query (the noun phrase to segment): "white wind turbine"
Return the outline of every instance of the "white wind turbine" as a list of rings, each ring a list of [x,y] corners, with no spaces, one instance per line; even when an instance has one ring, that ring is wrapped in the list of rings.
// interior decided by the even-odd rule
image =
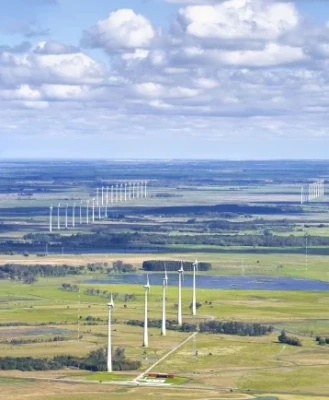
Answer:
[[[52,221],[53,211],[53,207],[52,204],[49,208],[49,232],[52,233]]]
[[[168,277],[167,272],[166,265],[164,265],[165,271],[165,276],[163,280],[163,285],[162,300],[163,304],[162,311],[162,323],[161,334],[164,336],[166,336],[166,289],[168,285]]]
[[[75,225],[75,209],[76,205],[77,204],[73,203],[72,212],[72,226],[74,229]]]
[[[79,220],[79,224],[82,225],[82,200],[80,200],[80,205]]]
[[[179,270],[178,271],[179,275],[178,294],[178,310],[177,321],[178,325],[182,325],[182,280],[184,275],[183,262],[182,260],[181,262],[181,266]]]
[[[147,273],[147,282],[145,286],[144,285],[145,291],[145,300],[144,319],[144,323],[143,342],[143,346],[147,348],[148,346],[148,295],[150,291],[150,286],[149,277]]]
[[[65,211],[65,229],[68,229],[68,204],[66,204]]]
[[[89,200],[87,200],[86,203],[86,223],[88,226],[89,222]]]
[[[109,301],[108,306],[108,342],[107,361],[107,368],[108,372],[112,372],[112,338],[111,323],[112,311],[114,308],[114,306],[113,297],[111,293],[110,303]]]
[[[95,198],[93,198],[92,201],[92,221],[94,224],[95,220]]]
[[[57,227],[59,231],[60,229],[60,203],[58,204],[57,213]]]
[[[196,259],[195,262],[191,265],[193,265],[193,284],[192,301],[192,315],[195,316],[196,314],[196,273],[198,270],[198,262]]]

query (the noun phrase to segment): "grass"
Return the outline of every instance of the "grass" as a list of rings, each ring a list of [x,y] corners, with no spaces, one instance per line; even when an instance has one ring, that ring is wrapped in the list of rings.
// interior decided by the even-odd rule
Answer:
[[[100,381],[104,382],[109,381],[127,381],[132,379],[131,375],[124,374],[110,373],[97,372],[99,373],[89,374],[84,376],[84,380],[85,379],[89,381]]]

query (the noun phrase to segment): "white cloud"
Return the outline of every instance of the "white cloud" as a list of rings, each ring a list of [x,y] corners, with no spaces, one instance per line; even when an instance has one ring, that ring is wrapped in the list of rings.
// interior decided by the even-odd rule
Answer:
[[[90,47],[102,48],[110,52],[114,50],[145,48],[150,45],[155,36],[155,32],[150,22],[144,16],[137,14],[131,9],[121,9],[111,13],[108,18],[97,22],[90,30],[84,32],[82,43]]]
[[[34,46],[28,43],[13,47],[5,46],[0,47],[0,118],[11,133],[21,131],[29,124],[34,132],[98,133],[104,135],[151,136],[156,133],[160,135],[184,135],[188,138],[214,140],[239,139],[252,136],[260,139],[285,136],[296,137],[307,133],[312,137],[329,135],[329,72],[329,29],[324,26],[302,31],[301,18],[292,4],[280,1],[262,0],[229,0],[209,5],[198,1],[181,8],[167,31],[157,29],[144,17],[130,10],[118,10],[86,32],[82,42],[105,51],[101,56],[110,58],[107,67],[93,58],[97,51],[90,52],[55,40],[40,43]]]
[[[291,4],[264,2],[249,0],[230,0],[217,5],[208,5],[188,6],[179,10],[179,14],[176,22],[182,32],[190,36],[203,39],[229,39],[234,40],[238,39],[249,40],[273,40],[296,27],[299,21],[299,16],[294,6]]]

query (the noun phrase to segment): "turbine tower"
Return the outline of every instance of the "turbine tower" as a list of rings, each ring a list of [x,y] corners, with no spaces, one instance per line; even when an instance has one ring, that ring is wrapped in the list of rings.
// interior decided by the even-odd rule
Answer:
[[[53,207],[52,204],[49,208],[49,232],[52,233],[52,219],[53,211]]]
[[[113,191],[114,188],[112,184],[111,187],[111,202],[112,204],[114,200]]]
[[[120,202],[124,201],[123,200],[123,184],[121,184],[120,187]]]
[[[139,186],[139,182],[136,182],[136,196],[135,196],[138,200],[139,198],[139,192],[140,194]]]
[[[106,189],[106,205],[110,204],[109,203],[109,186],[107,186]]]
[[[178,296],[178,312],[177,321],[178,325],[182,326],[182,292],[181,294],[182,279],[184,272],[183,265],[183,261],[181,261],[181,266],[179,270],[178,269],[179,277]]]
[[[92,201],[92,221],[94,224],[95,220],[95,198],[93,198]]]
[[[150,287],[149,278],[147,274],[147,282],[145,286],[144,285],[145,291],[145,308],[144,313],[145,311],[144,318],[144,323],[143,342],[143,346],[147,348],[148,346],[148,295],[150,291]]]
[[[99,188],[97,188],[96,191],[96,206],[100,205],[99,204]]]
[[[101,204],[103,208],[104,205],[104,187],[102,187],[101,190]]]
[[[86,203],[86,223],[88,226],[89,222],[89,200],[87,200]]]
[[[111,328],[111,317],[112,311],[114,307],[113,297],[111,293],[110,303],[109,301],[108,306],[108,342],[107,361],[107,368],[108,372],[112,372],[112,342],[111,333],[112,335]]]
[[[144,197],[147,198],[147,181],[145,181],[144,192]]]
[[[58,204],[57,215],[57,227],[59,231],[60,229],[60,203]]]
[[[76,207],[75,203],[73,203],[72,212],[72,227],[75,227],[75,207]]]
[[[165,265],[165,276],[163,280],[163,298],[162,318],[162,323],[161,334],[162,336],[166,336],[166,289],[168,285],[168,279],[166,267]]]
[[[116,203],[118,203],[118,184],[116,184]]]
[[[65,211],[65,229],[68,229],[68,204],[66,204]]]
[[[198,262],[196,259],[195,262],[193,264],[193,285],[192,302],[192,315],[195,316],[196,314],[196,272],[198,269]]]
[[[127,199],[127,183],[125,183],[124,186],[125,187],[124,194],[124,200],[126,203]]]
[[[80,200],[80,207],[79,220],[79,224],[82,225],[82,200]]]

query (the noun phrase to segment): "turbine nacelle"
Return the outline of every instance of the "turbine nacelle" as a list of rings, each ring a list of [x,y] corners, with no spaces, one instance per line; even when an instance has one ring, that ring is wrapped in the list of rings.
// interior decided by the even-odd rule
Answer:
[[[194,272],[198,272],[198,268],[199,262],[198,264],[197,258],[193,264],[192,263]]]
[[[111,294],[110,302],[107,304],[109,308],[113,309],[114,307],[113,295]]]
[[[179,270],[178,269],[178,273],[182,275],[183,281],[184,279],[184,274],[183,261],[181,261],[181,266]]]
[[[144,287],[149,293],[150,291],[150,286],[149,277],[147,273],[147,282],[145,286]]]
[[[168,286],[168,278],[166,264],[164,265],[165,273],[164,282],[165,286]]]

